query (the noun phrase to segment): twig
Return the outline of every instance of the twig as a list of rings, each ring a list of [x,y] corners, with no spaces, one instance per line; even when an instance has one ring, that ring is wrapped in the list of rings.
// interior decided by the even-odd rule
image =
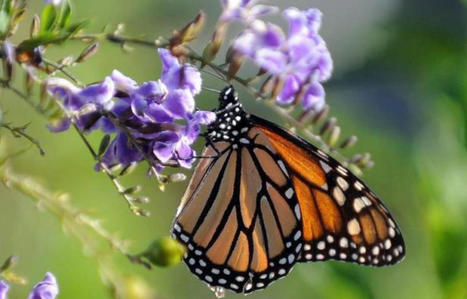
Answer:
[[[41,155],[45,155],[45,151],[44,150],[41,146],[38,140],[26,133],[25,130],[27,127],[27,125],[20,127],[13,127],[6,123],[1,123],[0,121],[0,127],[4,128],[10,131],[14,137],[22,137],[30,141],[39,151]]]
[[[256,98],[262,99],[272,109],[288,122],[292,124],[295,127],[299,129],[311,140],[317,143],[320,148],[325,151],[332,154],[347,167],[351,163],[350,159],[346,157],[334,148],[332,148],[318,135],[314,134],[311,130],[307,129],[306,124],[297,120],[283,109],[272,102],[267,100],[264,96],[262,96],[258,90],[250,85],[251,81],[237,76],[233,76],[232,79],[246,88],[249,93]],[[160,38],[154,40],[154,41],[137,38],[128,37],[116,34],[101,34],[99,35],[79,35],[74,38],[79,39],[106,40],[110,42],[122,44],[127,43],[131,43],[139,45],[160,48],[164,48],[168,46],[166,43],[157,43]],[[206,65],[216,72],[226,76],[228,75],[227,71],[217,64],[205,60],[192,49],[189,48],[188,58],[198,62],[202,65]]]
[[[81,87],[84,87],[84,84],[79,81],[76,76],[75,76],[70,72],[66,70],[66,66],[47,59],[43,57],[42,58],[42,59],[46,65],[54,67],[55,69],[56,70],[61,72],[67,77],[71,80],[77,85]]]

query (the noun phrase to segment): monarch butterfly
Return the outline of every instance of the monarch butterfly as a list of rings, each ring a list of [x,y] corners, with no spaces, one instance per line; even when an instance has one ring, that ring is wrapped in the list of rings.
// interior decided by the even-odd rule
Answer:
[[[400,230],[386,208],[372,191],[361,181],[337,161],[303,139],[268,121],[245,112],[233,87],[229,86],[222,91],[219,98],[219,108],[215,110],[218,119],[207,128],[206,138],[207,142],[202,154],[205,158],[199,162],[179,206],[172,227],[172,235],[188,248],[183,260],[194,274],[214,289],[228,289],[238,293],[249,293],[266,287],[272,282],[287,275],[297,262],[320,261],[331,259],[375,266],[391,265],[400,261],[405,253],[404,243]]]

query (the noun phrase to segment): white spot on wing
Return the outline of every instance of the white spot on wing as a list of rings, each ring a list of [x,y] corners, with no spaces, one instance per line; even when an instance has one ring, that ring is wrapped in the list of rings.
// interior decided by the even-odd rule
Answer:
[[[349,186],[346,180],[343,178],[339,176],[336,180],[338,184],[344,191],[348,189]]]
[[[297,241],[301,236],[301,232],[299,229],[299,232],[298,230],[294,236],[294,240]]]
[[[244,144],[249,144],[250,142],[248,139],[244,138],[240,138],[240,140],[239,141]]]
[[[344,194],[340,188],[336,186],[333,190],[333,196],[334,198],[340,206],[343,206],[345,203],[346,199]]]
[[[359,234],[361,230],[360,225],[357,219],[353,218],[355,219],[350,220],[347,224],[347,229],[349,233],[349,234],[354,235]]]
[[[277,163],[280,167],[282,171],[283,171],[286,176],[290,176],[289,175],[287,171],[286,167],[283,161],[282,160],[278,160]]]
[[[343,167],[340,165],[337,166],[337,171],[341,174],[345,176],[347,176],[347,170]]]
[[[317,247],[319,250],[323,250],[325,247],[325,242],[324,241],[320,241],[319,243],[318,241]]]
[[[297,218],[298,219],[300,220],[301,219],[301,215],[300,206],[297,204],[296,204],[294,209],[295,215]]]
[[[327,163],[321,160],[319,162],[321,166],[325,172],[325,173],[329,173],[332,169]]]
[[[189,241],[189,237],[183,234],[181,234],[180,237],[181,240],[185,242],[188,242]]]
[[[361,198],[365,204],[367,206],[371,206],[372,204],[370,200],[365,196],[362,196]]]
[[[355,212],[359,213],[365,206],[365,205],[362,199],[358,198],[355,198],[353,202],[353,207],[355,211]]]
[[[358,181],[355,181],[354,186],[357,191],[361,191],[363,188],[364,187],[363,184]]]
[[[347,238],[343,237],[342,237],[339,242],[339,245],[343,248],[347,248],[348,246],[348,242]]]

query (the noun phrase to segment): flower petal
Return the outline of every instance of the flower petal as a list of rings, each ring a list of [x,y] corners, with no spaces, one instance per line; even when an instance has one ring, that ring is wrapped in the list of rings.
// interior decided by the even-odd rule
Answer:
[[[216,119],[216,113],[215,113],[211,111],[201,111],[201,110],[195,112],[193,117],[195,120],[196,121],[201,124],[206,125],[213,123]]]
[[[127,76],[126,76],[119,71],[117,70],[113,70],[110,76],[115,85],[117,90],[120,91],[130,94],[135,88],[136,90],[138,83],[129,77]]]
[[[46,127],[53,133],[57,133],[65,131],[69,128],[71,124],[70,120],[66,117],[65,117],[61,119],[56,123],[51,124],[47,124]]]
[[[152,122],[159,123],[165,123],[172,122],[174,119],[171,115],[163,106],[156,104],[150,104],[149,106],[144,113],[145,113],[146,118],[150,119]]]
[[[325,96],[325,92],[323,87],[320,83],[316,82],[314,83],[309,85],[307,89],[303,95],[302,102],[304,109],[312,109],[316,111],[317,111],[321,110],[324,106],[325,102],[324,100]]]
[[[55,277],[52,273],[48,272],[47,272],[44,278],[44,280],[36,284],[32,290],[28,297],[28,299],[54,299],[58,295],[59,291],[57,282]]]
[[[277,101],[281,104],[289,104],[293,102],[297,93],[300,89],[300,87],[302,84],[298,76],[292,75],[288,75],[284,80],[284,84],[283,88],[277,98]]]
[[[172,158],[175,146],[173,143],[159,142],[155,142],[153,148],[153,152],[157,159],[164,163],[168,161]]]
[[[0,299],[8,299],[7,292],[8,294],[9,289],[9,285],[2,280],[0,280]]]
[[[199,94],[201,90],[202,80],[200,72],[194,67],[188,64],[185,64],[182,71],[182,77],[181,84],[180,88],[187,89],[194,95]]]
[[[279,74],[283,73],[286,67],[286,57],[281,51],[265,48],[259,49],[256,53],[255,62],[264,69],[268,71],[272,74]]]
[[[112,99],[115,94],[116,89],[114,83],[110,77],[106,77],[103,82],[96,84],[90,85],[88,86],[78,93],[78,96],[86,102],[90,102],[98,104],[105,108],[110,104]]]
[[[166,99],[162,105],[176,118],[185,118],[186,114],[190,113],[194,110],[195,104],[194,98],[188,91],[179,89],[169,93]]]
[[[168,92],[168,90],[164,83],[160,80],[156,81],[151,81],[143,83],[137,90],[136,93],[142,96],[143,97],[147,98],[148,101],[160,103],[161,102],[163,97],[165,97]]]

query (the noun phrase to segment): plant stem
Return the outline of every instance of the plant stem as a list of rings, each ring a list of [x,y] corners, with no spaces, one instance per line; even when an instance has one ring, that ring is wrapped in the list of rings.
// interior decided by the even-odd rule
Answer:
[[[350,163],[350,160],[334,148],[332,148],[319,136],[306,127],[306,124],[299,121],[282,108],[278,106],[273,102],[262,96],[258,90],[250,85],[250,81],[233,75],[232,79],[247,89],[248,92],[253,96],[258,99],[264,100],[264,102],[284,119],[295,127],[300,129],[309,139],[317,143],[320,148],[332,154],[347,167]],[[162,48],[168,47],[167,43],[157,42],[162,39],[160,38],[153,40],[123,36],[118,34],[108,33],[109,34],[85,35],[79,35],[75,36],[75,39],[84,40],[90,39],[94,41],[99,40],[106,40],[113,43],[123,44],[127,43],[149,47]],[[189,50],[187,57],[192,60],[199,62],[201,65],[205,65],[217,72],[227,77],[228,73],[223,67],[214,63],[205,60],[192,49],[188,48]]]

